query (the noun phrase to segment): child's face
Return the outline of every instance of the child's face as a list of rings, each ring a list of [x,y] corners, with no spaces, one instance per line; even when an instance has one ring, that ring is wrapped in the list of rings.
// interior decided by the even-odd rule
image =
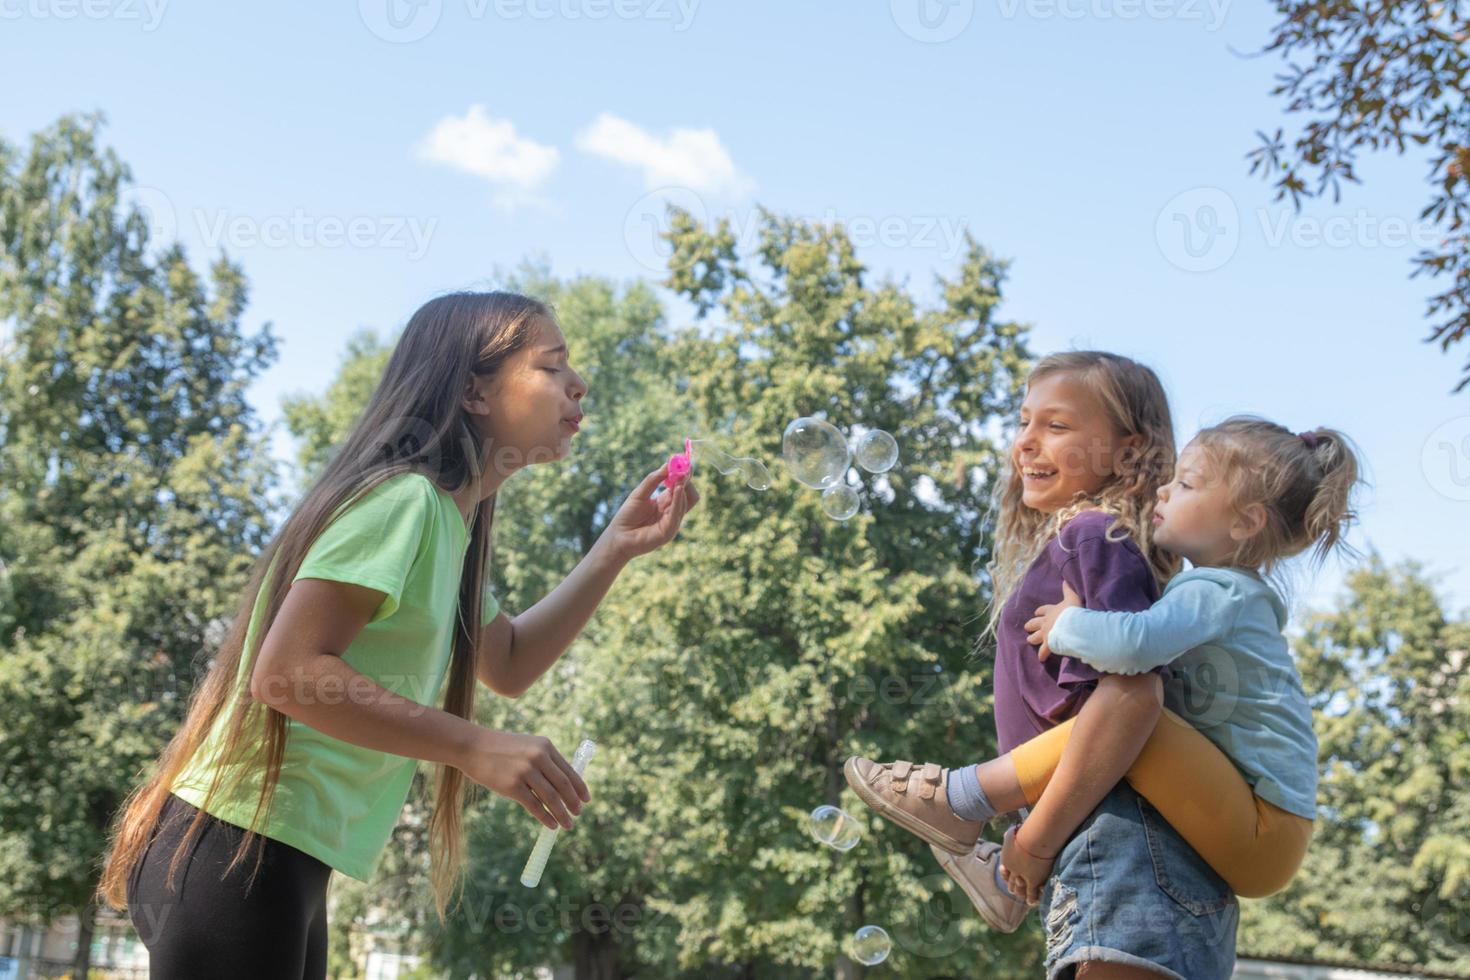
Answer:
[[[1103,485],[1113,473],[1114,456],[1122,446],[1141,442],[1141,436],[1121,437],[1114,429],[1102,404],[1092,390],[1069,372],[1059,372],[1031,381],[1020,410],[1020,423],[1011,452],[1012,467],[1021,477],[1024,506],[1052,514],[1073,500],[1078,493],[1093,493]]]
[[[488,465],[503,478],[526,465],[562,459],[569,453],[571,441],[581,423],[582,411],[579,403],[588,390],[584,380],[570,366],[567,344],[559,326],[550,319],[538,317],[527,345],[508,357],[493,380],[475,379],[474,388],[481,396],[473,408],[484,435],[490,439]]]
[[[1196,565],[1218,565],[1224,563],[1240,541],[1250,535],[1251,516],[1238,514],[1231,501],[1229,489],[1218,467],[1206,452],[1191,441],[1180,454],[1171,482],[1159,488],[1153,516],[1153,542],[1160,547],[1189,560]]]

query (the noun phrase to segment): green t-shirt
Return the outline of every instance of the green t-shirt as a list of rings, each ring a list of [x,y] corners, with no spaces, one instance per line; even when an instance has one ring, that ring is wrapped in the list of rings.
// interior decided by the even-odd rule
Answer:
[[[343,660],[384,688],[418,704],[434,704],[450,662],[462,568],[468,542],[467,528],[453,498],[423,475],[408,472],[386,480],[336,515],[312,544],[293,580],[316,578],[357,584],[385,593],[379,608],[343,654]],[[310,854],[340,872],[367,881],[406,801],[417,760],[353,745],[289,718],[284,759],[269,813],[263,816],[258,832]],[[171,785],[172,793],[201,808],[213,773],[212,761],[218,757],[226,719],[222,714],[200,748]],[[212,799],[207,810],[225,822],[248,828],[259,798],[260,772],[247,773],[231,799]],[[264,615],[266,587],[258,593],[245,643],[248,652]],[[500,607],[487,588],[482,609],[486,624],[498,613]],[[244,686],[250,668],[243,656],[236,684]],[[349,691],[320,693],[322,698],[346,701]]]

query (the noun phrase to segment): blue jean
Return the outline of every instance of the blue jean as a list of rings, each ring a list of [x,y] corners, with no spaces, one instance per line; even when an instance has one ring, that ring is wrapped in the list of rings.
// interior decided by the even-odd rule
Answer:
[[[1228,980],[1233,970],[1239,909],[1234,893],[1154,809],[1125,783],[1120,783],[1082,824],[1060,854],[1042,896],[1041,909],[1047,939],[1046,974],[1048,980],[1073,977],[1078,964],[1095,960],[1132,965],[1178,980]]]

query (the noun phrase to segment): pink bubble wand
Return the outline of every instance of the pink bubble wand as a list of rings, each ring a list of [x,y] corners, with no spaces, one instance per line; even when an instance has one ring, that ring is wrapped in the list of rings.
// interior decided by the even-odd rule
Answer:
[[[686,438],[684,452],[671,455],[667,465],[667,475],[662,485],[671,492],[676,485],[688,476],[692,469],[692,442],[691,438]]]

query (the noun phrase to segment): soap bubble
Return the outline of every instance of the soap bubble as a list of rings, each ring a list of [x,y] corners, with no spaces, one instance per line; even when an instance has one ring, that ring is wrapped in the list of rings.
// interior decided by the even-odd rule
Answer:
[[[830,487],[822,495],[822,507],[829,517],[839,521],[847,521],[859,511],[860,501],[858,492],[852,487],[844,483]]]
[[[742,474],[747,485],[756,490],[764,490],[769,489],[771,482],[771,476],[765,465],[758,460],[753,458],[740,459]]]
[[[879,474],[889,471],[898,461],[898,446],[893,436],[884,430],[873,430],[864,434],[858,442],[855,453],[855,459],[862,468],[874,474]]]
[[[723,475],[739,475],[750,488],[763,491],[769,489],[771,482],[770,474],[765,465],[755,458],[731,456],[713,445],[710,440],[693,440],[692,444],[697,450],[696,457],[712,466]]]
[[[850,463],[851,457],[846,441],[839,430],[826,421],[804,416],[790,423],[783,434],[782,447],[784,459],[794,478],[812,488],[824,490],[840,482]]]
[[[810,831],[817,840],[838,851],[847,852],[860,841],[860,831],[854,818],[838,807],[829,805],[822,805],[812,811],[809,820]]]
[[[891,941],[887,932],[881,927],[874,925],[865,925],[857,930],[853,935],[849,945],[849,953],[854,960],[869,967],[883,962],[888,956],[891,949]]]

